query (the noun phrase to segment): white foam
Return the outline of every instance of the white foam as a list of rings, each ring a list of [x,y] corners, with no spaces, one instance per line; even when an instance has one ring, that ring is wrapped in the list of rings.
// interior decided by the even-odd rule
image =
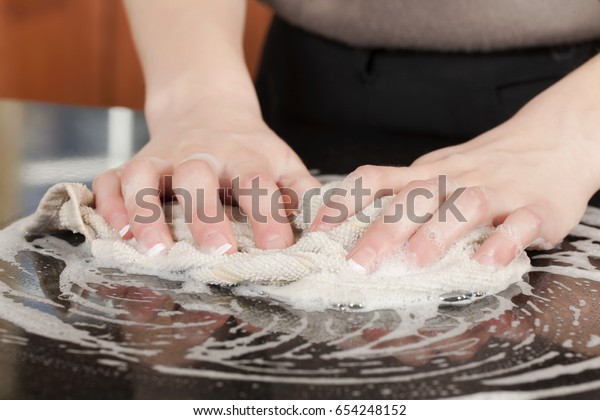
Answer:
[[[593,334],[591,334],[588,341],[586,345],[588,348],[592,348],[600,345],[600,336]]]
[[[534,294],[528,284],[520,282],[518,290],[486,300],[484,310],[440,317],[437,310],[437,299],[425,299],[411,310],[369,312],[381,305],[396,304],[398,269],[411,273],[399,257],[380,268],[377,286],[359,283],[360,275],[346,279],[343,289],[333,287],[335,283],[320,284],[308,281],[283,293],[279,287],[275,298],[301,308],[327,308],[337,304],[365,306],[363,313],[313,313],[295,309],[279,310],[278,304],[266,305],[273,311],[262,311],[235,296],[210,300],[198,295],[210,296],[210,289],[194,285],[195,295],[174,286],[170,293],[186,309],[181,311],[164,310],[157,313],[159,323],[143,322],[121,319],[127,313],[116,305],[122,298],[106,301],[92,300],[98,293],[92,284],[101,284],[107,287],[133,286],[161,291],[144,279],[115,273],[108,275],[92,268],[84,261],[91,256],[85,244],[75,248],[58,239],[44,238],[35,242],[39,249],[24,240],[22,227],[28,222],[21,221],[0,233],[0,259],[16,265],[15,253],[26,250],[63,259],[67,265],[60,277],[60,290],[74,305],[67,312],[77,320],[70,321],[18,301],[28,300],[59,309],[60,305],[43,297],[10,287],[0,281],[0,316],[30,333],[83,347],[87,354],[100,354],[99,364],[124,370],[128,361],[146,360],[160,373],[211,378],[312,385],[317,384],[344,385],[410,383],[448,375],[461,382],[485,380],[485,385],[496,387],[515,387],[598,369],[600,358],[592,357],[586,361],[548,367],[558,356],[554,350],[524,361],[514,357],[514,352],[527,353],[536,336],[529,331],[516,343],[509,340],[488,343],[488,349],[496,349],[486,357],[463,363],[447,364],[442,360],[459,357],[479,345],[486,345],[483,338],[465,336],[474,326],[497,320],[508,311],[519,313],[510,298],[521,291],[531,299],[526,304],[535,319],[530,322],[545,339],[551,339],[555,333],[544,317],[557,306],[551,296],[566,300],[577,288],[568,278],[548,282]],[[158,359],[166,343],[184,340],[186,328],[210,325],[211,321],[166,323],[170,317],[189,310],[232,315],[241,320],[235,331],[247,331],[226,342],[209,338],[185,349],[185,365],[168,364]],[[575,230],[584,239],[571,243],[576,250],[538,256],[567,266],[551,265],[533,269],[590,281],[577,284],[592,294],[599,272],[586,256],[600,254],[600,245],[592,243],[600,237],[600,230],[585,226]],[[481,398],[566,395],[570,392],[583,392],[599,388],[600,381],[590,382],[547,390],[499,392],[475,394]],[[116,325],[143,331],[172,330],[150,342],[116,343],[99,326]],[[433,351],[440,360],[435,369],[425,371],[406,365],[389,365],[380,361],[380,357],[419,357],[425,349]],[[586,321],[584,309],[596,306],[594,295],[574,296],[564,307],[564,317],[582,324]],[[317,357],[327,362],[319,371],[301,364],[316,356],[309,351],[314,343],[326,343],[330,349]],[[592,334],[582,339],[590,350],[600,345],[600,336]],[[207,367],[199,369],[192,365],[197,361],[227,368],[227,372]],[[246,288],[245,293],[265,299],[266,290]],[[363,336],[374,330],[386,330],[380,338],[365,340]],[[500,334],[495,323],[487,329],[495,335]],[[0,333],[5,341],[18,343],[4,332]],[[558,344],[574,345],[573,339],[562,339]],[[256,357],[260,352],[277,356],[263,359]],[[293,291],[305,293],[306,302],[294,295]],[[352,316],[362,317],[354,328]],[[419,333],[426,327],[431,328],[428,334]],[[522,318],[513,323],[521,328]],[[406,342],[411,336],[419,339]],[[98,330],[98,336],[88,330]],[[454,339],[456,346],[448,345]]]
[[[344,310],[367,311],[385,309],[403,308],[412,305],[432,304],[435,308],[440,302],[440,297],[451,292],[480,292],[484,295],[494,294],[521,280],[530,267],[528,258],[524,253],[506,267],[497,269],[480,265],[470,258],[482,240],[492,231],[488,228],[482,228],[475,231],[455,244],[442,259],[431,266],[421,269],[411,267],[406,261],[405,254],[399,253],[385,261],[374,274],[368,275],[354,272],[343,276],[334,274],[328,275],[322,273],[308,277],[285,286],[274,285],[245,284],[238,287],[238,293],[247,296],[268,296],[277,300],[304,310],[313,311],[335,308]]]

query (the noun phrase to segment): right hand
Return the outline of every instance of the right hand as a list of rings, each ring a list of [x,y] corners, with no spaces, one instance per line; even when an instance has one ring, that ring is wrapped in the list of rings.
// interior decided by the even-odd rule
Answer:
[[[172,187],[191,192],[193,216],[189,228],[198,248],[206,252],[216,254],[230,254],[238,251],[230,220],[225,216],[214,222],[201,221],[197,210],[208,217],[223,213],[218,188],[232,188],[232,180],[239,178],[239,190],[252,188],[254,179],[258,179],[259,187],[268,191],[268,195],[259,197],[237,197],[238,191],[232,190],[242,212],[248,216],[257,246],[264,249],[281,249],[293,244],[292,230],[288,222],[271,211],[275,196],[281,202],[281,188],[291,189],[299,198],[310,188],[319,187],[320,183],[312,176],[296,154],[258,117],[229,108],[226,112],[198,112],[193,110],[179,115],[162,118],[161,122],[150,122],[151,139],[139,153],[120,167],[108,170],[94,180],[93,187],[97,211],[125,239],[136,238],[139,250],[150,255],[167,252],[174,243],[162,212],[156,220],[141,224],[136,216],[143,218],[151,215],[152,211],[136,202],[136,193],[147,188],[165,191],[164,178],[172,174]],[[162,198],[158,195],[144,197],[144,202],[160,206]],[[196,192],[201,188],[204,192],[204,203],[199,203]],[[184,207],[182,196],[176,197]]]

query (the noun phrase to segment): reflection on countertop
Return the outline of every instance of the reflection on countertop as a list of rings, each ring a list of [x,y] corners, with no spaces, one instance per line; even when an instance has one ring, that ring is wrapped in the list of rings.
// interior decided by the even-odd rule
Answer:
[[[128,275],[117,270],[96,267],[80,236],[66,233],[20,237],[19,248],[0,259],[0,398],[333,398],[392,399],[466,397],[551,398],[599,398],[600,392],[600,211],[595,210],[556,250],[532,255],[534,268],[526,280],[495,296],[489,296],[469,306],[447,306],[428,314],[417,307],[403,311],[343,312],[335,310],[309,313],[267,299],[238,297],[233,290],[207,286],[205,293],[187,294],[180,283],[151,276]],[[34,211],[44,191],[58,181],[91,182],[94,176],[108,167],[119,165],[148,139],[142,115],[122,109],[83,108],[0,101],[0,225]],[[80,264],[69,264],[76,255]]]

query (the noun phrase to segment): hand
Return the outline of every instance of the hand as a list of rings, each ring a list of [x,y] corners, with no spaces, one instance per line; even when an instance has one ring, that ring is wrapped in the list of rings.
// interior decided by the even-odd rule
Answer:
[[[338,205],[323,207],[315,218],[312,230],[328,230],[342,221],[326,222],[338,215],[342,204],[352,216],[373,201],[377,191],[388,189],[384,194],[397,194],[396,199],[382,212],[384,216],[397,215],[400,207],[413,210],[414,215],[421,216],[430,213],[429,219],[403,216],[393,223],[387,223],[385,217],[377,218],[347,257],[358,270],[371,270],[382,259],[406,246],[407,257],[417,266],[427,265],[439,259],[454,242],[479,226],[489,224],[496,226],[495,232],[482,244],[472,258],[485,265],[505,266],[527,247],[550,247],[560,241],[579,221],[591,196],[598,189],[598,142],[585,132],[580,119],[571,118],[558,106],[555,113],[548,111],[549,98],[545,97],[531,103],[511,120],[471,141],[425,155],[408,168],[364,166],[359,168],[342,182],[341,188],[347,194],[331,197]],[[349,192],[360,179],[368,193],[359,200]],[[438,175],[448,176],[447,185],[438,185]]]
[[[165,195],[169,193],[164,177],[172,175],[172,189],[182,189],[190,193],[187,199],[191,199],[192,218],[189,228],[198,247],[208,252],[221,254],[237,252],[237,245],[229,218],[221,216],[217,222],[209,222],[200,216],[212,217],[224,214],[218,188],[230,188],[234,179],[239,178],[239,184],[233,193],[241,208],[248,217],[255,235],[257,246],[266,249],[280,249],[293,244],[292,230],[286,219],[272,212],[272,198],[282,201],[280,188],[290,188],[300,197],[307,189],[321,186],[309,173],[296,154],[257,117],[232,105],[215,109],[226,109],[221,112],[189,112],[162,118],[158,123],[150,124],[152,139],[134,158],[120,167],[107,171],[94,180],[93,189],[96,199],[96,209],[121,236],[127,239],[135,236],[142,251],[154,255],[171,247],[173,243],[163,212],[155,221],[144,223],[139,219],[150,216],[152,210],[135,198],[136,194],[146,188],[159,190]],[[268,193],[257,199],[239,195],[241,189],[256,188],[255,180]],[[162,198],[157,194],[143,199],[153,206],[159,206]],[[180,204],[186,209],[185,197],[177,195]],[[205,195],[202,203],[196,193],[201,189]]]

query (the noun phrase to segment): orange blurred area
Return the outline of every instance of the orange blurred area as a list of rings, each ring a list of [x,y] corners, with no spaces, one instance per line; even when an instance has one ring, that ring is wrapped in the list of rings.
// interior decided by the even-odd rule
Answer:
[[[109,106],[118,105],[141,109],[144,101],[144,85],[139,63],[131,37],[121,0],[0,0],[0,98],[10,98],[82,105]],[[259,60],[263,42],[271,17],[271,11],[256,0],[248,0],[246,34],[244,43],[246,58],[250,71],[255,74]]]

